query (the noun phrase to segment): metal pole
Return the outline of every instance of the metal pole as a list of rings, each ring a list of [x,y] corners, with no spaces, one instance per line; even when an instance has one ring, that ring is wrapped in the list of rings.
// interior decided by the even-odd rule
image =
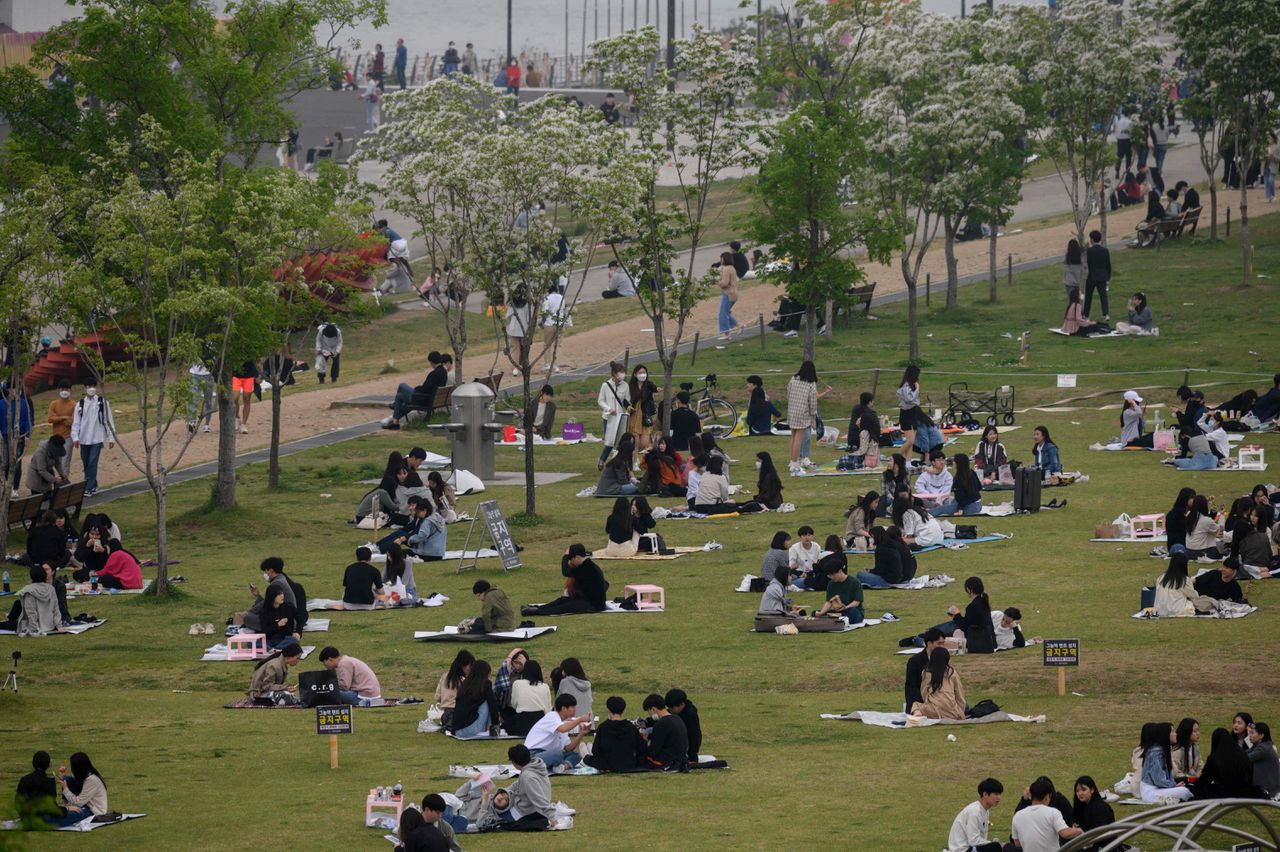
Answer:
[[[630,349],[626,348],[624,355],[624,370],[629,372],[629,367]]]
[[[1231,208],[1227,206],[1226,211],[1226,237],[1229,238],[1231,229]]]
[[[926,273],[926,305],[929,306],[931,299],[931,273]]]
[[[961,19],[965,19],[967,15],[966,0],[961,0],[961,11],[960,15]]]
[[[569,65],[569,0],[565,0],[564,24],[565,28],[564,43],[564,55],[565,69],[561,76],[562,78],[562,84],[567,81]]]
[[[594,5],[593,41],[599,41],[599,30],[598,26],[599,22],[599,0],[595,0]]]
[[[763,27],[762,4],[763,0],[757,0],[757,26],[756,24],[757,46],[760,50],[763,46],[763,38],[764,34]]]
[[[612,9],[611,3],[606,0],[606,36],[607,38],[612,36],[612,17],[611,13]]]
[[[875,368],[873,372],[873,379],[871,388],[871,392],[873,399],[876,393],[880,376],[881,368]]]
[[[698,350],[700,336],[700,332],[695,332],[692,351],[691,355],[690,366],[693,366],[696,362],[696,357]]]
[[[758,319],[760,343],[762,351],[765,351],[766,347],[766,338],[765,336],[763,315],[761,312]]]
[[[507,0],[507,19],[506,42],[506,63],[508,65],[513,55],[512,27],[513,9],[513,0]]]
[[[1012,286],[1013,282],[1012,257],[1011,252],[1007,257],[1007,286]]]
[[[581,37],[581,52],[580,59],[585,61],[586,55],[585,51],[586,45],[587,8],[587,0],[583,0],[583,11]]]

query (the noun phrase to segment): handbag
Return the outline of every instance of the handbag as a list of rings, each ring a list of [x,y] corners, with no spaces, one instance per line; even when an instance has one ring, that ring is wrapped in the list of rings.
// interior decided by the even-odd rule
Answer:
[[[583,425],[575,420],[569,420],[563,424],[562,431],[563,439],[567,441],[572,440],[581,440],[584,436],[584,429]]]
[[[675,551],[667,546],[661,534],[655,533],[648,533],[641,535],[638,544],[638,551],[642,553],[650,553],[662,555],[672,555]]]
[[[974,525],[956,525],[955,530],[955,539],[973,540],[978,537],[977,527]]]
[[[968,718],[981,718],[1000,711],[1000,707],[992,699],[983,699],[972,706],[969,711]]]
[[[299,698],[303,706],[308,707],[338,704],[338,685],[336,672],[328,669],[323,669],[318,671],[308,671],[299,673],[298,677],[299,685]]]

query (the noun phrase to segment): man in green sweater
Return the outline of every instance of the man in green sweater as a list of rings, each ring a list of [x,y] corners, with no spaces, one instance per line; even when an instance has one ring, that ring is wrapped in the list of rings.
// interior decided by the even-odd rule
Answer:
[[[477,580],[473,587],[473,593],[480,601],[481,610],[480,617],[483,623],[485,632],[500,632],[512,630],[518,625],[516,613],[505,592],[484,580]]]
[[[846,566],[837,564],[830,572],[826,593],[826,601],[814,616],[833,615],[845,617],[851,625],[864,621],[863,601],[864,593],[860,581],[849,574]]]

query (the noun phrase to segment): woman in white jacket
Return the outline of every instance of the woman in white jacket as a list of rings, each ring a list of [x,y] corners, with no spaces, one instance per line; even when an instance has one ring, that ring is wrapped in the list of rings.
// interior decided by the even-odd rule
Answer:
[[[320,324],[317,330],[315,346],[316,357],[314,366],[319,383],[324,383],[327,365],[331,382],[336,382],[340,372],[340,356],[343,346],[342,334],[337,325],[326,321]]]
[[[1197,593],[1188,574],[1188,558],[1185,552],[1172,554],[1167,570],[1157,582],[1155,590],[1155,612],[1161,618],[1193,616],[1198,613],[1214,613],[1218,608],[1218,602],[1213,599]]]
[[[603,382],[598,395],[597,404],[601,410],[603,421],[604,441],[596,469],[602,470],[605,462],[626,430],[627,419],[631,409],[630,391],[626,381],[626,371],[624,365],[615,361],[610,363],[610,377]]]

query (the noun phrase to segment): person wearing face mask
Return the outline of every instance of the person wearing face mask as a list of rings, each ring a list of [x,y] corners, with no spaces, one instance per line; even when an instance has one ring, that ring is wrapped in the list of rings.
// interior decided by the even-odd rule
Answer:
[[[657,387],[649,378],[645,365],[637,365],[633,370],[628,386],[629,397],[634,405],[628,418],[627,431],[636,437],[637,457],[649,446],[649,435],[653,427],[656,411],[655,397],[657,392]]]
[[[79,449],[84,472],[85,490],[83,494],[87,497],[94,495],[98,489],[97,475],[99,459],[104,442],[110,448],[114,448],[116,433],[115,426],[109,403],[98,395],[96,383],[91,381],[85,384],[85,395],[75,406],[70,436],[74,447]]]
[[[603,470],[604,464],[610,454],[626,431],[625,425],[632,408],[631,403],[630,390],[626,380],[625,366],[615,361],[610,363],[610,377],[603,382],[598,395],[597,404],[602,413],[603,423],[603,445],[598,461],[597,470]]]
[[[305,593],[300,605],[295,593],[295,589],[285,574],[283,560],[278,557],[268,557],[261,562],[262,578],[268,583],[264,595],[260,595],[256,584],[249,584],[249,591],[254,597],[254,602],[247,611],[236,614],[233,618],[233,623],[247,627],[256,632],[262,632],[261,613],[264,606],[264,600],[275,600],[277,595],[282,594],[285,602],[292,606],[295,613],[306,614]],[[299,631],[305,625],[306,619],[303,614],[298,621]]]
[[[49,403],[47,421],[54,434],[60,435],[66,440],[70,439],[72,426],[74,421],[74,410],[77,404],[70,399],[71,395],[71,384],[69,380],[63,378],[59,383],[58,397]]]

